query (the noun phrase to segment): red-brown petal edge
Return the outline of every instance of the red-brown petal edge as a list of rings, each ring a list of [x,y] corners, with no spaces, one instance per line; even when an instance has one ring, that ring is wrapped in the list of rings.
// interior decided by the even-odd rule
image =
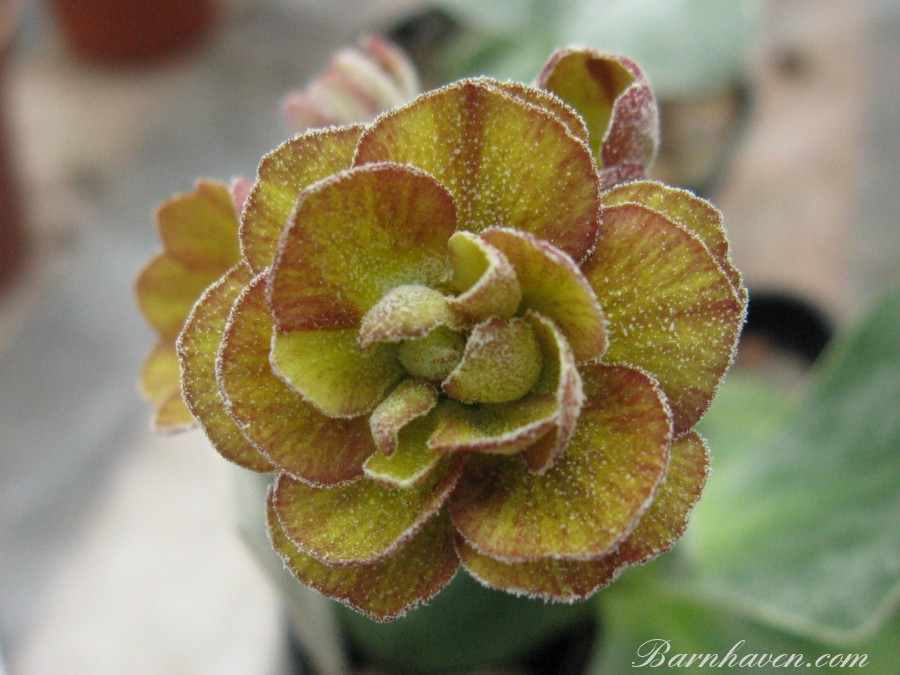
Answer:
[[[673,443],[666,481],[660,488],[652,504],[632,533],[608,556],[597,561],[545,560],[517,563],[505,563],[479,553],[460,536],[456,538],[457,550],[468,572],[488,586],[516,594],[558,602],[573,602],[586,599],[610,583],[627,567],[643,563],[669,550],[684,532],[692,509],[700,496],[708,473],[708,451],[704,442],[695,432],[690,432]]]
[[[230,461],[253,471],[266,472],[273,470],[272,465],[244,435],[234,420],[227,412],[216,381],[215,365],[225,326],[233,303],[249,282],[251,274],[246,265],[238,264],[205,292],[194,307],[177,342],[177,350],[181,367],[182,387],[185,403],[200,424],[216,451]]]
[[[368,565],[331,567],[302,552],[287,536],[276,515],[271,493],[267,503],[267,518],[269,531],[273,546],[293,575],[301,582],[367,616],[374,621],[385,622],[401,617],[407,612],[431,598],[449,583],[458,569],[459,562],[452,543],[452,526],[446,513],[440,514],[427,523],[414,537],[393,555],[383,561]]]
[[[269,346],[274,325],[268,311],[265,295],[265,273],[254,278],[234,304],[225,329],[216,369],[217,379],[229,412],[243,432],[272,463],[296,478],[317,485],[329,485],[344,482],[361,475],[363,461],[376,450],[366,419],[336,420],[322,415],[271,371],[269,360]]]

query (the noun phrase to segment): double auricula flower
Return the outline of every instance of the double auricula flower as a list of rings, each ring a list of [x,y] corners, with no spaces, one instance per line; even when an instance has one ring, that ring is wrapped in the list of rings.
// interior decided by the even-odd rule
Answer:
[[[681,534],[707,475],[708,452],[695,430],[730,362],[745,310],[746,294],[730,258],[720,215],[707,201],[644,177],[656,149],[657,110],[646,80],[634,62],[594,51],[569,49],[555,53],[532,86],[483,78],[465,79],[419,96],[365,124],[320,128],[300,134],[264,157],[249,196],[233,200],[226,186],[206,181],[163,206],[159,215],[166,250],[142,273],[138,296],[161,338],[144,374],[166,427],[166,409],[182,411],[179,422],[195,418],[220,454],[239,465],[274,476],[268,499],[268,526],[274,547],[298,580],[378,620],[391,620],[439,592],[462,567],[488,587],[566,603],[589,597],[626,568],[669,549]]]

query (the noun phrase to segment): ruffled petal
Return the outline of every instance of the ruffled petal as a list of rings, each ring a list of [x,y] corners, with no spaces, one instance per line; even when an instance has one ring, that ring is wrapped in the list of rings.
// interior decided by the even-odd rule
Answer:
[[[353,164],[393,161],[416,166],[432,175],[453,194],[459,213],[459,229],[478,233],[491,226],[507,226],[530,232],[564,250],[576,260],[582,260],[595,244],[599,203],[599,180],[589,148],[571,133],[554,114],[501,91],[493,80],[481,78],[460,81],[426,94],[406,106],[383,115],[363,132]]]
[[[408,379],[401,382],[373,412],[369,418],[369,424],[374,441],[381,454],[389,456],[396,450],[400,431],[413,420],[425,415],[434,408],[438,401],[438,393],[434,386],[425,381],[417,379]]]
[[[563,123],[571,134],[585,143],[589,143],[589,132],[584,120],[572,107],[551,91],[513,81],[493,81],[490,85],[520,100],[543,109],[552,114]]]
[[[503,228],[491,228],[482,234],[483,239],[503,252],[515,270],[522,292],[521,308],[534,310],[554,321],[565,336],[578,362],[600,358],[606,348],[606,323],[599,303],[590,285],[571,258],[547,243],[525,233]]]
[[[172,433],[189,430],[195,427],[197,423],[185,404],[180,391],[176,391],[160,403],[154,417],[153,426],[156,431],[163,433]]]
[[[743,285],[741,274],[734,266],[730,258],[728,241],[723,224],[722,214],[709,202],[685,190],[673,187],[654,181],[636,181],[619,185],[603,194],[604,205],[613,206],[630,202],[637,203],[659,212],[689,231],[700,239],[727,276],[733,288],[744,304],[747,299],[747,292]]]
[[[161,341],[155,345],[145,360],[142,368],[140,384],[142,394],[146,400],[154,404],[159,405],[175,393],[180,393],[180,371],[174,343],[167,341]]]
[[[671,435],[671,418],[663,397],[652,378],[633,368],[591,363],[581,368],[586,397],[576,431],[565,453],[550,471],[538,476],[516,458],[471,454],[464,475],[450,501],[450,513],[459,532],[481,553],[510,563],[545,558],[596,559],[611,552],[631,531],[650,504],[667,468]]]
[[[363,461],[376,450],[366,419],[340,420],[324,416],[309,404],[293,389],[272,372],[269,361],[269,350],[274,324],[267,310],[265,294],[265,274],[257,276],[235,302],[225,329],[216,369],[217,378],[228,410],[249,440],[275,465],[297,478],[318,485],[329,485],[343,482],[361,476]]]
[[[332,418],[351,418],[370,412],[404,373],[398,357],[399,344],[375,343],[364,354],[359,348],[357,330],[301,330],[288,333],[275,333],[272,340],[271,363],[273,371],[319,411]]]
[[[229,188],[224,183],[208,180],[197,181],[195,190],[174,196],[161,205],[157,211],[157,221],[163,245],[172,257],[187,269],[221,274],[240,259],[238,235],[238,222]]]
[[[439,406],[440,417],[436,430],[428,441],[429,447],[442,452],[482,452],[507,455],[517,453],[536,442],[553,427],[558,411],[555,399],[550,395],[532,394],[512,402],[466,406],[448,400]]]
[[[142,270],[136,282],[136,292],[141,311],[160,336],[168,341],[173,341],[180,332],[189,313],[196,300],[209,285],[216,281],[224,270],[212,271],[189,270],[168,253],[164,252],[154,257]]]
[[[216,360],[228,316],[234,301],[250,281],[250,271],[243,263],[234,267],[203,294],[196,304],[178,339],[177,348],[182,374],[182,386],[185,404],[200,424],[216,451],[230,461],[251,470],[263,472],[271,471],[274,467],[246,438],[233,418],[227,413],[218,386],[215,373]]]
[[[438,464],[444,455],[428,447],[427,440],[434,430],[437,421],[430,417],[414,419],[398,433],[397,448],[389,456],[379,452],[370,456],[364,465],[364,472],[368,478],[397,488],[410,488],[421,483]]]
[[[366,564],[382,560],[395,553],[434,517],[457,482],[462,468],[460,458],[446,459],[418,485],[405,489],[389,487],[374,481],[363,479],[328,488],[314,487],[281,474],[274,488],[274,508],[287,536],[304,552],[329,565],[347,565]]]
[[[601,168],[606,169],[625,163],[647,168],[655,157],[659,136],[658,109],[648,83],[641,70],[633,61],[621,56],[602,53],[595,49],[558,49],[551,57],[537,78],[537,85],[554,93],[578,112],[585,119],[590,135],[590,145]]]
[[[397,618],[434,596],[452,579],[460,563],[453,547],[452,526],[446,512],[432,519],[403,547],[383,561],[367,565],[332,567],[320,562],[302,551],[289,539],[276,515],[270,494],[267,512],[268,527],[273,546],[289,569],[299,581],[379,622],[385,622]]]
[[[652,504],[635,529],[612,554],[597,561],[557,560],[549,559],[517,563],[506,563],[481,554],[461,537],[457,537],[458,552],[463,563],[471,574],[489,586],[510,592],[553,601],[572,602],[585,599],[614,580],[625,567],[642,563],[670,549],[683,533],[691,511],[703,488],[708,470],[708,452],[702,439],[693,432],[682,437],[672,445],[670,463],[665,482],[660,488]]]
[[[308,329],[334,329],[357,328],[364,314],[387,293],[398,286],[412,284],[435,287],[451,275],[445,247],[456,226],[456,211],[449,193],[431,177],[413,168],[383,163],[347,170],[312,186],[301,195],[280,242],[278,253],[270,273],[269,290],[270,308],[279,328],[284,332]]]
[[[525,316],[531,323],[542,349],[543,372],[535,390],[552,394],[556,403],[553,433],[547,434],[522,454],[529,469],[539,474],[546,473],[562,455],[571,440],[584,402],[584,393],[581,379],[575,364],[575,357],[568,343],[554,322],[540,314],[531,311]]]
[[[447,298],[447,304],[460,319],[471,326],[492,317],[511,318],[519,307],[522,295],[516,272],[503,253],[476,235],[466,232],[457,232],[449,240],[450,259],[454,270],[454,276],[450,283],[451,288],[459,294]]]
[[[633,365],[647,370],[657,378],[673,411],[676,435],[692,428],[709,406],[719,382],[731,361],[743,318],[743,307],[728,279],[702,242],[688,231],[659,213],[634,203],[604,209],[604,232],[601,243],[583,268],[608,318],[609,345],[604,361]]]
[[[312,184],[348,167],[353,156],[363,126],[348,126],[313,130],[286,142],[264,157],[259,165],[257,181],[247,199],[242,216],[239,233],[242,253],[254,272],[261,272],[272,264],[281,234],[302,190]]]
[[[392,289],[368,311],[362,320],[359,332],[359,347],[365,351],[375,342],[395,342],[424,336],[439,326],[455,326],[457,322],[444,295],[438,291],[421,285],[403,285]]]
[[[542,368],[541,349],[530,323],[523,319],[514,318],[508,321],[493,317],[477,325],[470,333],[462,359],[440,386],[451,397],[464,403],[500,403],[518,400],[532,389],[540,376]]]

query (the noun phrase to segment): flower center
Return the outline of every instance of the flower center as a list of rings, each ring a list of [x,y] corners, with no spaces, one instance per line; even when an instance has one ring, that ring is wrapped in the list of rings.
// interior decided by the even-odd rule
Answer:
[[[411,375],[421,377],[428,380],[440,382],[447,378],[460,362],[465,351],[466,339],[462,334],[443,326],[439,326],[423,337],[404,340],[399,351],[400,362]]]

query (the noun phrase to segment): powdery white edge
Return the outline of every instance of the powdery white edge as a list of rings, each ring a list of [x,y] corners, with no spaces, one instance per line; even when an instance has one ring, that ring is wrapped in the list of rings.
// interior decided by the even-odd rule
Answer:
[[[602,209],[601,192],[601,181],[596,161],[589,145],[583,140],[574,135],[562,121],[551,111],[504,92],[501,81],[485,76],[479,76],[460,79],[442,87],[423,93],[405,105],[379,114],[360,134],[351,164],[355,166],[363,166],[367,164],[359,159],[360,149],[366,139],[377,131],[379,126],[387,120],[417,106],[424,101],[440,97],[449,91],[474,86],[533,112],[557,125],[564,135],[582,149],[589,162],[590,173],[595,189],[597,208],[593,218],[595,229],[593,240],[584,253],[581,260],[587,260],[597,245],[601,230],[600,214]]]
[[[591,365],[607,368],[629,370],[641,375],[657,397],[667,422],[667,431],[664,444],[664,465],[645,500],[637,508],[628,527],[615,539],[601,550],[578,554],[554,553],[542,556],[507,556],[488,551],[470,539],[457,527],[460,536],[479,554],[506,563],[532,562],[545,559],[579,561],[591,561],[600,559],[611,553],[629,536],[653,501],[668,472],[671,445],[673,441],[673,417],[665,395],[654,376],[642,368],[622,363],[610,364],[603,363]]]
[[[705,439],[694,431],[687,431],[672,441],[672,445],[689,434],[694,434],[703,446],[706,457],[705,472],[700,484],[700,488],[686,510],[684,522],[677,532],[665,546],[656,548],[637,559],[629,561],[621,561],[588,590],[581,594],[574,593],[565,595],[559,595],[548,592],[533,592],[524,588],[496,587],[463,563],[466,572],[482,585],[493,590],[500,590],[516,596],[549,602],[559,602],[571,604],[585,600],[612,584],[622,573],[629,568],[644,564],[669,551],[679,542],[685,531],[693,510],[701,496],[710,472],[709,458],[710,454],[709,447]],[[606,555],[592,562],[601,562],[604,558],[615,555],[625,539]],[[464,540],[467,545],[472,546],[468,540]],[[464,538],[457,533],[458,540]],[[457,550],[459,556],[458,543]]]
[[[278,555],[282,562],[283,568],[299,583],[322,596],[338,602],[343,605],[357,612],[378,623],[387,623],[404,616],[410,611],[426,603],[437,595],[453,580],[459,569],[459,564],[442,585],[440,585],[432,592],[407,604],[395,612],[383,615],[375,614],[363,607],[346,596],[330,595],[324,593],[319,589],[304,582],[294,571],[289,562],[289,557],[278,550],[273,541],[270,528],[267,521],[265,530],[272,550]],[[274,486],[270,486],[267,496],[267,505],[272,496]],[[284,533],[289,542],[293,542],[282,527]],[[305,553],[298,546],[297,548],[300,553]],[[457,563],[459,559],[457,554]]]
[[[260,194],[264,188],[264,184],[270,180],[269,173],[284,167],[283,155],[290,152],[295,144],[308,140],[317,140],[337,132],[350,133],[355,130],[360,136],[367,125],[361,124],[350,124],[348,125],[334,125],[314,128],[295,135],[264,155],[257,166],[256,179],[245,200],[244,208],[241,214],[238,231],[238,237],[242,258],[254,273],[259,273],[270,266],[256,268],[252,262],[247,250],[248,242],[253,238],[250,233],[252,229],[249,222],[249,214],[256,209]],[[298,196],[308,185],[298,190]]]
[[[216,355],[215,368],[215,374],[220,398],[227,414],[233,419],[250,444],[280,472],[300,482],[313,487],[333,487],[354,482],[362,478],[361,474],[345,480],[332,483],[322,483],[297,474],[282,465],[270,455],[262,445],[254,441],[246,431],[252,424],[246,423],[236,416],[233,410],[233,403],[225,386],[223,372],[223,353],[228,345],[228,341],[234,322],[234,317],[237,307],[245,302],[252,288],[265,281],[268,268],[253,278],[235,300],[223,331],[223,337]]]
[[[594,290],[589,281],[585,276],[580,267],[570,255],[546,241],[539,238],[527,232],[512,228],[500,227],[489,227],[483,232],[490,239],[491,233],[495,232],[515,237],[525,241],[537,255],[541,255],[553,265],[564,270],[576,280],[577,284],[581,286],[589,300],[591,307],[600,318],[603,332],[603,345],[597,354],[589,358],[580,360],[576,359],[576,363],[592,362],[600,359],[608,347],[608,322]],[[565,336],[565,332],[562,327],[557,326]],[[571,348],[571,341],[567,339],[569,343]]]
[[[747,303],[742,301],[739,293],[735,290],[720,264],[711,253],[703,241],[686,227],[678,223],[662,213],[644,205],[634,202],[625,202],[621,204],[604,208],[604,212],[624,208],[636,208],[653,214],[657,217],[667,221],[672,227],[681,231],[693,241],[694,245],[702,249],[723,279],[732,299],[737,303],[739,311],[737,321],[731,326],[726,336],[730,348],[728,356],[712,387],[704,406],[697,409],[697,417],[692,423],[681,430],[682,434],[689,431],[701,420],[708,410],[716,396],[719,388],[736,357],[738,344],[747,315]]]
[[[278,475],[273,483],[274,499],[274,511],[285,532],[286,537],[295,544],[300,551],[320,562],[331,567],[346,567],[376,563],[384,560],[394,554],[403,546],[431,520],[437,516],[456,486],[463,473],[465,458],[453,457],[448,460],[447,474],[440,479],[430,500],[409,526],[389,545],[375,554],[365,557],[349,559],[339,559],[329,555],[315,552],[292,536],[278,507],[278,493],[284,480],[293,478],[283,473]],[[327,486],[319,489],[326,490],[334,486]],[[309,487],[317,487],[298,481]]]

